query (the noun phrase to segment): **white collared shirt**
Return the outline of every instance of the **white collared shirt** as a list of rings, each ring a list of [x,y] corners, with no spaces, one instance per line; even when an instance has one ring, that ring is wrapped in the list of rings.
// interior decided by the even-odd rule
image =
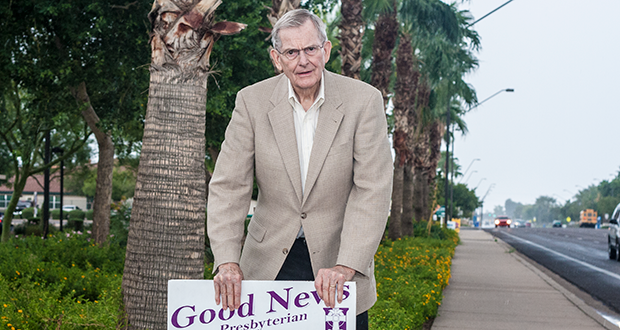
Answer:
[[[293,108],[294,123],[298,149],[300,165],[302,189],[302,193],[304,192],[310,156],[312,150],[314,137],[318,120],[320,109],[325,100],[324,87],[324,77],[322,76],[319,88],[319,92],[313,105],[306,112],[296,96],[289,79],[288,85],[289,87],[289,102]]]
[[[314,138],[319,116],[320,108],[325,101],[324,84],[324,73],[322,76],[319,88],[319,92],[312,106],[306,112],[300,103],[288,78],[289,95],[288,99],[293,109],[293,113],[296,137],[299,156],[302,190],[302,195],[305,190],[305,184]],[[296,238],[304,237],[303,227],[301,227]]]

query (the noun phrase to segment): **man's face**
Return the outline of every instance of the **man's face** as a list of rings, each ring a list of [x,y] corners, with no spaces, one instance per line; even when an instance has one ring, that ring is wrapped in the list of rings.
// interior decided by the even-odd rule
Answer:
[[[311,91],[319,86],[323,70],[329,58],[331,50],[331,44],[328,40],[322,45],[317,31],[311,20],[307,20],[303,25],[297,27],[282,29],[279,33],[282,44],[280,52],[285,53],[289,50],[294,49],[301,50],[296,58],[291,59],[275,50],[272,50],[270,54],[277,68],[282,71],[289,79],[294,89],[298,94],[304,91]],[[311,56],[308,55],[302,50],[311,46],[324,46]]]

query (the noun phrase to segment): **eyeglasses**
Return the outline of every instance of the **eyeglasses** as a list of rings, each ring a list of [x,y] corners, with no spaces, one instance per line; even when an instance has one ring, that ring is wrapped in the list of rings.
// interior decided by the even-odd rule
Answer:
[[[323,49],[324,45],[318,46],[320,45],[313,45],[302,49],[291,49],[285,50],[282,52],[276,49],[280,54],[284,55],[287,59],[292,60],[296,59],[299,55],[302,50],[307,56],[313,56],[317,54],[319,49]]]

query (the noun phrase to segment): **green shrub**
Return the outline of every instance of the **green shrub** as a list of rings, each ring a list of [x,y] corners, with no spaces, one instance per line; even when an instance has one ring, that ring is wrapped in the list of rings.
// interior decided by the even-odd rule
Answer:
[[[92,209],[88,210],[87,210],[85,214],[87,220],[93,220],[93,218],[94,210]]]
[[[91,243],[89,235],[73,233],[57,233],[43,240],[39,237],[14,238],[0,245],[0,293],[0,326],[10,329],[111,329],[116,328],[122,306],[121,289],[121,280],[125,253],[123,248],[113,244],[99,247]]]
[[[69,220],[67,224],[67,227],[74,230],[75,231],[82,232],[84,229],[84,220]]]
[[[22,219],[26,219],[33,218],[34,216],[34,209],[33,207],[29,207],[22,210],[22,212],[20,218]]]
[[[386,330],[421,329],[426,322],[436,316],[438,307],[441,303],[442,291],[448,284],[450,276],[451,259],[458,241],[458,236],[454,231],[433,226],[430,237],[427,237],[426,223],[415,224],[415,230],[418,236],[405,238],[394,241],[388,240],[382,242],[375,256],[375,275],[377,282],[378,301],[369,311],[370,328]]]
[[[58,209],[54,209],[52,210],[51,211],[51,215],[52,219],[57,220],[61,219],[60,218],[60,210]],[[63,213],[63,217],[65,214],[66,213]]]
[[[111,236],[110,240],[119,245],[124,247],[127,243],[127,239],[130,219],[131,215],[131,208],[127,207],[125,204],[121,204],[118,209],[111,213],[110,222],[110,232]]]
[[[85,216],[85,212],[81,210],[76,209],[69,212],[68,213],[68,219],[71,220],[84,220]]]

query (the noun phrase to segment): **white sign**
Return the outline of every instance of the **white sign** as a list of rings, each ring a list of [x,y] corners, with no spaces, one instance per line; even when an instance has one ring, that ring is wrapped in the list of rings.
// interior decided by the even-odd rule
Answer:
[[[447,224],[447,228],[449,229],[456,230],[456,222],[452,221],[448,221]]]
[[[355,282],[346,282],[344,286],[343,302],[334,308],[327,308],[316,292],[313,281],[242,281],[241,306],[235,311],[223,310],[220,305],[215,304],[213,280],[169,280],[168,285],[168,330],[182,329],[253,330],[281,330],[290,329],[301,330],[305,329],[320,330],[355,330],[356,322],[356,289]]]

